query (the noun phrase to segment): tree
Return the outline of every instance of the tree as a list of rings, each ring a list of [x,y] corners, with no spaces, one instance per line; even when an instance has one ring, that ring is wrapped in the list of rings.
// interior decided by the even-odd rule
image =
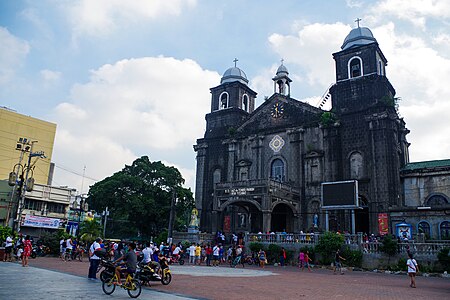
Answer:
[[[385,235],[382,241],[382,245],[380,246],[380,250],[384,253],[388,255],[388,266],[390,263],[390,258],[396,254],[397,254],[398,250],[398,243],[396,239],[391,239],[393,238],[389,235]]]
[[[176,205],[177,211],[177,220],[175,220],[175,229],[179,230],[187,225],[187,215],[194,205],[192,192],[188,189],[182,187],[184,180],[178,170],[174,167],[165,166],[161,161],[151,162],[146,155],[135,160],[130,166],[126,166],[120,171],[90,187],[87,201],[95,211],[103,211],[107,206],[110,212],[108,220],[114,227],[107,227],[107,235],[113,237],[134,237],[138,235],[145,237],[155,236],[168,227],[169,214],[172,197],[172,191],[175,190],[177,197]]]
[[[318,243],[315,249],[317,253],[321,254],[321,262],[324,264],[330,264],[334,258],[334,254],[337,250],[341,248],[344,242],[344,237],[340,234],[335,233],[331,232],[325,232],[320,238]]]
[[[90,220],[86,220],[81,223],[80,230],[80,234],[82,238],[83,241],[87,242],[91,242],[101,235],[102,229],[101,225],[94,219]]]

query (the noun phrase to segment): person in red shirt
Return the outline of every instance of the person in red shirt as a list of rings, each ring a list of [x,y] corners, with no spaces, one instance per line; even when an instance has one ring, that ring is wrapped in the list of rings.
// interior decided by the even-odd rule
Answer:
[[[24,267],[28,267],[28,258],[31,254],[32,249],[32,245],[30,240],[30,236],[28,234],[25,238],[23,245],[24,246],[24,250],[22,256],[22,266]]]
[[[205,249],[206,259],[207,257],[206,262],[207,266],[211,266],[211,260],[213,252],[213,250],[210,245],[211,244],[208,244]]]

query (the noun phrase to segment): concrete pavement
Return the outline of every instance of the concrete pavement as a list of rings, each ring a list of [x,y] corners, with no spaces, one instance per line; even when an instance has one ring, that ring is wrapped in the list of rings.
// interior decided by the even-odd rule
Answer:
[[[110,296],[104,294],[102,290],[101,281],[91,281],[86,278],[65,273],[32,267],[23,267],[17,263],[0,263],[0,299],[16,300],[29,299],[37,300],[40,299],[50,300],[57,299],[84,299],[88,300],[97,299],[131,299],[125,289],[116,288],[115,292]],[[164,300],[173,299],[177,300],[188,299],[200,299],[180,296],[173,293],[162,292],[143,288],[139,299],[159,299]]]

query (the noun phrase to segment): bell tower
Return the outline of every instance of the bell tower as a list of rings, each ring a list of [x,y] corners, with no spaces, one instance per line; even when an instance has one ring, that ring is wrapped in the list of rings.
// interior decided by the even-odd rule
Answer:
[[[338,159],[339,166],[334,181],[358,179],[359,189],[359,195],[365,199],[367,216],[363,217],[357,217],[361,224],[356,223],[356,231],[365,228],[371,232],[378,232],[377,223],[377,217],[379,213],[388,213],[390,207],[394,207],[401,204],[402,196],[400,177],[400,169],[408,160],[406,135],[409,131],[405,128],[405,122],[399,117],[396,105],[395,90],[386,76],[387,61],[370,29],[365,27],[360,27],[358,18],[358,27],[351,30],[345,39],[341,47],[341,51],[333,54],[336,67],[336,82],[330,89],[332,100],[332,110],[338,120],[338,126],[334,129],[340,140]],[[363,219],[368,223],[362,225]]]
[[[227,134],[228,130],[233,127],[237,126],[241,121],[254,111],[255,107],[255,100],[257,93],[252,90],[248,85],[248,80],[245,72],[236,66],[238,60],[234,58],[234,66],[225,71],[221,79],[220,85],[210,89],[212,97],[211,100],[211,112],[205,116],[207,121],[205,137],[220,136]]]

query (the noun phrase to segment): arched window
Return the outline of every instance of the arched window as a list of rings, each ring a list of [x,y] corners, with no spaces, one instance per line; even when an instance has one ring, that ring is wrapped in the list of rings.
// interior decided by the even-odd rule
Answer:
[[[219,109],[223,109],[228,108],[229,104],[229,96],[227,92],[224,92],[220,95],[219,100]]]
[[[440,230],[440,239],[450,239],[450,222],[448,221],[442,221],[439,228]]]
[[[431,236],[431,228],[429,223],[425,221],[420,221],[417,226],[417,230],[419,234],[424,234],[427,239],[429,239]]]
[[[363,74],[362,66],[362,62],[361,58],[357,57],[353,57],[349,62],[348,66],[349,74],[349,78],[353,78],[362,76]]]
[[[271,169],[271,178],[277,181],[283,182],[285,178],[284,173],[284,162],[280,159],[276,159],[272,162]]]
[[[363,159],[362,155],[358,152],[355,152],[350,155],[349,161],[350,165],[350,178],[353,179],[361,179],[363,176]]]
[[[242,98],[242,109],[247,112],[249,112],[249,99],[248,95],[244,94]]]
[[[215,169],[213,173],[213,184],[215,185],[216,183],[220,183],[221,181],[221,170],[219,169]]]
[[[435,207],[438,206],[442,206],[448,204],[448,202],[446,198],[444,196],[440,195],[432,195],[432,196],[428,198],[427,202],[427,206]]]

